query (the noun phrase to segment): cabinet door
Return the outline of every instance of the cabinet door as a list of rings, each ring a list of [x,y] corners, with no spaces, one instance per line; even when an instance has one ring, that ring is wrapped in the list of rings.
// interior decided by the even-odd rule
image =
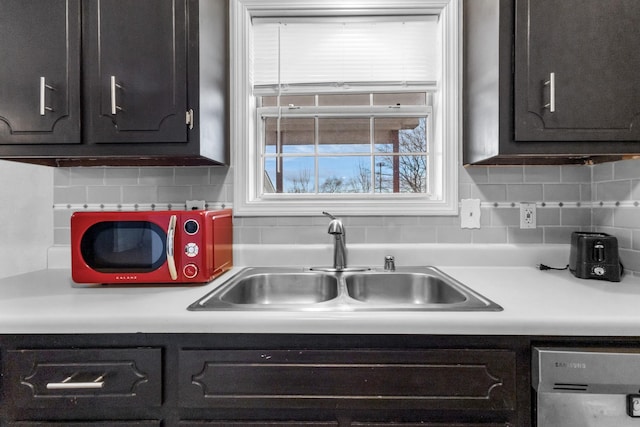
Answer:
[[[604,3],[599,0],[516,0],[515,134],[518,141],[589,141],[640,140],[640,52],[637,47],[640,42],[640,3],[636,0],[611,0]]]
[[[321,422],[299,421],[180,421],[178,427],[339,427],[338,422]]]
[[[8,427],[89,427],[160,427],[161,425],[160,421],[102,421],[104,422],[97,421],[93,422],[89,421],[85,422],[71,422],[67,421],[63,422],[57,422],[53,421],[49,422],[43,421],[13,421],[15,422],[8,421]]]
[[[224,407],[249,408],[253,407],[292,408],[392,409],[455,410],[483,410],[510,411],[515,408],[515,354],[509,351],[495,350],[358,351],[317,351],[313,350],[297,351],[246,350],[232,351],[185,350],[180,353],[180,404],[185,407]]]
[[[283,422],[277,421],[253,422],[242,421],[185,421],[179,423],[179,427],[338,427],[338,422],[320,422],[290,421]],[[417,423],[401,422],[352,422],[347,425],[354,427],[508,427],[511,425],[507,423],[498,424],[494,423],[489,424],[485,423],[427,423],[421,422]]]
[[[136,348],[132,349],[31,349],[8,351],[4,384],[17,408],[47,408],[70,409],[93,408],[96,416],[107,415],[112,407],[156,407],[161,405],[162,370],[161,361],[161,350],[156,348]]]
[[[509,427],[513,425],[506,423],[471,423],[467,422],[455,423],[404,423],[400,422],[386,423],[367,422],[363,423],[355,422],[350,424],[351,427]]]
[[[0,144],[71,143],[80,142],[80,0],[3,0],[0,23]]]
[[[186,15],[185,0],[89,0],[83,12],[83,55],[86,74],[85,78],[86,120],[84,131],[88,143],[187,142],[187,128],[185,117],[187,109],[186,44]]]

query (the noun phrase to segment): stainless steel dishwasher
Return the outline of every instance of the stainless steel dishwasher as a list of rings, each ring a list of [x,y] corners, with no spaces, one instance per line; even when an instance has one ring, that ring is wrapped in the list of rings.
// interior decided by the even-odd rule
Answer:
[[[624,427],[631,426],[640,427],[640,349],[624,348],[570,348],[536,347],[533,349],[532,368],[532,384],[537,393],[537,427]]]

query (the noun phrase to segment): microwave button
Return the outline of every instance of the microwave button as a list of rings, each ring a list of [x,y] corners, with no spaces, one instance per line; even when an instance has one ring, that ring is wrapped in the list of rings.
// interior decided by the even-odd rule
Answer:
[[[195,243],[188,243],[185,247],[185,254],[189,257],[194,257],[198,255],[199,249],[198,245]]]
[[[184,266],[183,271],[185,277],[189,279],[191,279],[195,277],[198,273],[198,267],[194,264],[188,264]]]
[[[199,229],[199,225],[197,221],[192,219],[188,220],[184,223],[184,228],[185,232],[189,235],[193,235],[197,233]]]

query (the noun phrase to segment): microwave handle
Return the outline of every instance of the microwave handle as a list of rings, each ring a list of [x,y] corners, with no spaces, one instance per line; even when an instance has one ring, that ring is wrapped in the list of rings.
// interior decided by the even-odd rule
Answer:
[[[166,244],[167,260],[168,267],[171,279],[173,280],[177,280],[178,276],[175,263],[174,253],[174,249],[175,231],[177,219],[176,215],[172,215],[170,218],[167,234]]]

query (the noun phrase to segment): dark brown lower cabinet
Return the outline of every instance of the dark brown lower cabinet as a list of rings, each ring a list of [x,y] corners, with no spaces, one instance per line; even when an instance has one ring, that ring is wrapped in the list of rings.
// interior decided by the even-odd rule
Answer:
[[[50,422],[30,421],[22,422],[9,422],[8,426],[13,427],[59,427],[63,426],[68,427],[160,427],[161,425],[160,421],[118,421],[108,422],[110,421],[102,422]]]
[[[303,427],[338,427],[338,422],[310,422],[298,421],[271,422],[265,421],[266,422],[227,421],[181,421],[178,427],[256,427],[292,427],[296,426]]]
[[[512,425],[508,423],[503,424],[485,423],[417,423],[356,423],[358,422],[350,424],[354,427],[358,427],[360,426],[367,427],[374,427],[378,426],[391,427],[397,426],[398,427],[504,427]]]
[[[314,422],[296,421],[272,422],[220,421],[184,421],[179,423],[179,427],[337,427],[342,424],[336,422]],[[352,422],[347,425],[354,427],[507,427],[513,425],[508,423],[501,424],[491,423],[437,423],[421,422],[415,423],[393,422]]]
[[[108,406],[113,407],[140,406],[161,406],[161,348],[109,349],[100,349],[27,349],[9,350],[6,357],[7,371],[5,375],[6,386],[14,404],[21,408],[51,408]]]
[[[180,405],[184,407],[229,407],[340,408],[344,409],[367,410],[393,409],[398,408],[424,410],[514,410],[516,405],[516,358],[514,352],[503,350],[332,350],[261,350],[185,350],[180,353]]]
[[[102,427],[240,427],[366,427],[385,426],[408,427],[531,427],[530,340],[526,337],[323,335],[224,334],[89,334],[83,335],[0,335],[0,426],[27,427],[39,426]]]

